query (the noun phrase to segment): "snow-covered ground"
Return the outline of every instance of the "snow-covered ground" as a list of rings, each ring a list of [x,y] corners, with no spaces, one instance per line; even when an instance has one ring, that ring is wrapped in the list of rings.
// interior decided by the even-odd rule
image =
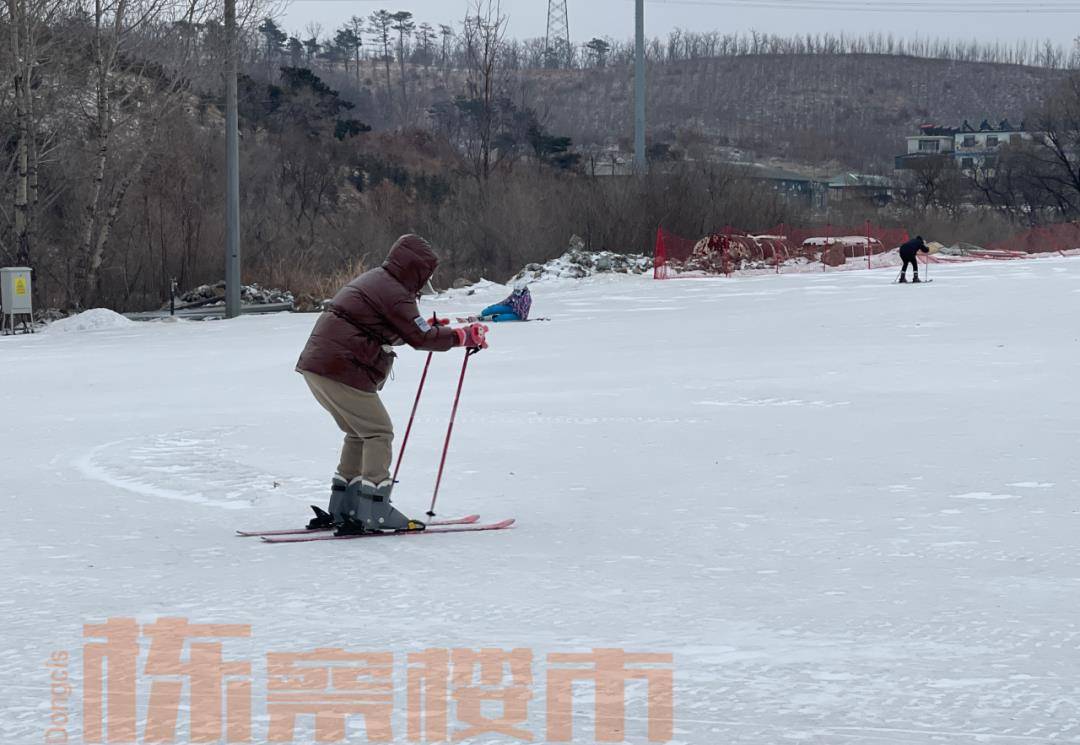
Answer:
[[[232,536],[234,528],[282,528],[305,521],[306,504],[323,501],[341,437],[292,369],[315,316],[283,315],[218,322],[154,323],[0,339],[0,518],[0,742],[42,743],[57,696],[46,663],[55,651],[70,653],[70,742],[80,742],[83,623],[179,616],[193,623],[251,624],[250,639],[224,639],[225,658],[252,662],[255,742],[266,742],[266,654],[330,647],[394,654],[394,741],[406,742],[406,654],[432,648],[529,648],[534,658],[526,731],[544,742],[547,654],[605,648],[675,655],[674,741],[705,745],[782,743],[1070,743],[1080,741],[1080,259],[932,266],[933,285],[896,286],[893,269],[664,282],[626,275],[535,284],[534,312],[554,321],[493,327],[491,348],[471,361],[438,511],[519,519],[514,531],[272,546]],[[395,500],[419,516],[427,507],[461,358],[457,351],[435,359]],[[406,350],[383,395],[402,433],[425,355]],[[448,316],[475,312],[505,292],[489,286],[470,298],[460,292],[425,304]],[[642,683],[629,685],[626,739],[646,741]],[[574,741],[593,742],[591,692],[581,687]],[[138,666],[140,718],[152,681]],[[295,742],[313,742],[311,721],[301,717]],[[514,742],[509,736],[482,736],[476,742]],[[365,742],[356,716],[351,742]],[[178,742],[188,742],[185,707]]]

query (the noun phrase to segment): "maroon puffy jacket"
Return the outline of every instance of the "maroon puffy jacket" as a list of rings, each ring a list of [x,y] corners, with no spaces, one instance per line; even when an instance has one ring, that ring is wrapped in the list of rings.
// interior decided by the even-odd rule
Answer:
[[[446,327],[432,326],[421,316],[416,303],[417,295],[433,274],[438,261],[429,244],[418,235],[405,235],[395,243],[383,265],[366,272],[341,289],[318,320],[297,364],[297,370],[310,372],[368,392],[379,391],[389,374],[395,355],[390,347],[403,344],[427,351],[448,351],[456,341],[455,333]]]

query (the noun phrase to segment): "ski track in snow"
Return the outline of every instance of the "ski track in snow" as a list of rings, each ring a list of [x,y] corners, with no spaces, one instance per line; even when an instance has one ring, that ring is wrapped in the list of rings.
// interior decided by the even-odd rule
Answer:
[[[777,399],[745,399],[741,398],[728,401],[696,401],[694,405],[728,407],[755,407],[759,406],[804,407],[826,408],[851,405],[848,401],[831,402],[825,401],[807,401],[796,399],[791,400]]]
[[[991,501],[1021,499],[1018,495],[1002,494],[994,494],[987,492],[972,492],[963,494],[949,495],[951,499],[962,499],[984,501]]]
[[[201,433],[185,432],[160,434],[145,441],[141,438],[133,438],[106,443],[96,447],[75,462],[78,471],[86,478],[147,497],[177,500],[230,510],[251,508],[259,497],[258,485],[272,484],[273,477],[249,469],[220,456],[220,439],[228,434],[224,431]]]
[[[82,685],[82,625],[116,617],[252,624],[252,639],[225,641],[226,658],[253,662],[255,743],[266,739],[266,654],[330,647],[394,652],[394,742],[406,743],[406,652],[439,647],[532,648],[534,683],[526,730],[545,740],[545,655],[603,646],[675,655],[675,742],[688,745],[1080,743],[1080,457],[1080,401],[1072,393],[1080,357],[1074,297],[1080,260],[933,266],[935,284],[915,290],[891,285],[896,269],[660,282],[625,276],[535,283],[535,309],[552,323],[492,326],[491,347],[470,364],[438,506],[439,514],[518,518],[514,531],[274,547],[233,537],[233,529],[302,526],[307,502],[323,503],[342,437],[291,368],[315,317],[287,315],[222,322],[158,324],[0,339],[0,358],[14,383],[0,390],[5,427],[0,445],[0,577],[0,742],[42,743],[51,702],[45,661],[54,650],[69,650],[76,691]],[[435,356],[395,496],[399,507],[414,514],[427,510],[460,364],[459,353]],[[403,351],[383,395],[402,436],[425,355]],[[428,302],[443,315],[469,314],[506,294],[492,285],[471,296],[452,294]],[[644,687],[627,685],[627,741],[645,743]],[[591,698],[584,687],[575,708],[574,743],[593,743]],[[301,719],[295,743],[314,743],[312,723]],[[365,742],[360,718],[350,721],[350,742]],[[81,702],[75,695],[73,732],[80,726]],[[140,675],[143,707],[151,678]],[[184,715],[177,742],[189,742]]]

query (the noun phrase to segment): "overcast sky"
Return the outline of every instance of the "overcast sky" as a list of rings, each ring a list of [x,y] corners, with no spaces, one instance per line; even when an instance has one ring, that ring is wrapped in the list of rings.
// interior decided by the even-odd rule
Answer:
[[[1061,0],[864,0],[749,0],[757,5],[795,3],[800,9],[750,7],[727,0],[731,4],[716,5],[717,0],[682,0],[682,5],[674,1],[646,0],[646,28],[649,36],[664,36],[674,28],[730,32],[751,30],[787,35],[810,32],[891,32],[898,36],[942,37],[984,40],[1051,39],[1069,49],[1080,30],[1080,8],[1074,4],[1074,13],[1039,12],[1066,4]],[[284,11],[281,24],[290,32],[302,31],[312,20],[322,25],[324,34],[354,15],[366,16],[378,8],[412,11],[419,22],[455,24],[466,14],[467,0],[410,0],[406,3],[383,0],[293,0]],[[632,38],[634,25],[634,0],[567,0],[571,36],[576,43],[596,37]],[[544,36],[548,0],[502,0],[503,11],[509,18],[509,33],[517,39]],[[985,12],[996,5],[1030,9],[1021,13]],[[842,10],[822,10],[822,3],[846,8]],[[964,12],[931,12],[936,9],[960,10]]]

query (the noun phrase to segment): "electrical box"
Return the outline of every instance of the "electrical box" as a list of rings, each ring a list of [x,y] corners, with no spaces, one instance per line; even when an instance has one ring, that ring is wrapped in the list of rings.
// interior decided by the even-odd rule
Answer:
[[[0,331],[6,332],[9,328],[13,334],[17,316],[29,316],[31,324],[33,323],[31,269],[24,267],[5,267],[0,269],[0,327]],[[24,329],[28,329],[25,318],[21,319]]]

